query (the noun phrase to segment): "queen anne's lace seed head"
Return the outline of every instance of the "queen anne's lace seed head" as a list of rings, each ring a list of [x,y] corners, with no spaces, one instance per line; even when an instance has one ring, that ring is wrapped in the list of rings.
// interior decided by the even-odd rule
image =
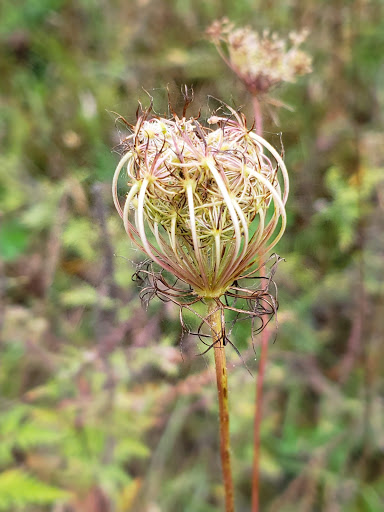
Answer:
[[[281,38],[277,34],[264,31],[261,35],[248,27],[237,28],[226,17],[223,20],[215,20],[207,30],[207,35],[216,46],[221,56],[228,65],[240,78],[252,94],[266,93],[274,86],[282,82],[294,82],[297,76],[306,74],[311,72],[311,57],[299,48],[307,36],[307,30],[300,33],[292,32],[289,36],[289,42]]]
[[[288,178],[286,168],[280,155],[266,140],[246,128],[244,117],[231,109],[231,118],[213,116],[208,120],[208,124],[219,126],[215,129],[201,125],[196,119],[149,117],[148,111],[141,113],[131,135],[123,143],[125,152],[117,167],[113,182],[113,194],[115,205],[124,222],[125,229],[135,244],[155,262],[189,285],[199,297],[221,297],[235,280],[255,263],[279,241],[286,227],[285,205],[288,193]],[[122,207],[118,198],[117,183],[122,169],[126,170],[129,190]]]

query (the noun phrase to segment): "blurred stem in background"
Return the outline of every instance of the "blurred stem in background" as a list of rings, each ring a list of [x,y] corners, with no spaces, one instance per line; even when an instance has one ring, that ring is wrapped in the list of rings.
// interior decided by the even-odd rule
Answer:
[[[262,417],[263,391],[263,383],[268,354],[269,331],[267,327],[262,330],[261,337],[261,345],[259,366],[256,383],[255,396],[254,431],[254,447],[252,475],[252,512],[259,512],[259,490],[260,468],[260,432]],[[258,135],[263,136],[263,120],[260,102],[256,94],[252,94],[252,103],[254,112],[255,130]],[[260,275],[262,282],[265,277],[265,267],[263,264],[260,269]]]
[[[219,407],[220,435],[220,451],[224,484],[225,496],[225,508],[226,512],[234,512],[234,497],[233,482],[231,466],[230,444],[229,421],[228,394],[227,370],[224,340],[224,311],[216,305],[215,300],[211,299],[208,303],[208,311],[207,322],[211,328],[214,353]]]

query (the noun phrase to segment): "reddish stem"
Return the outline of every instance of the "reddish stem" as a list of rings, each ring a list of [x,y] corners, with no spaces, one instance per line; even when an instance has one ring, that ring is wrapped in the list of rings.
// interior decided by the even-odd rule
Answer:
[[[217,306],[215,300],[210,300],[208,307],[208,312],[207,323],[211,326],[212,338],[214,345],[214,353],[219,406],[220,440],[220,453],[221,457],[223,478],[225,497],[225,512],[234,512],[234,490],[231,465],[230,446],[229,414],[228,397],[227,367],[223,333],[223,323],[222,312]]]
[[[260,434],[262,417],[263,393],[263,384],[268,352],[269,331],[265,328],[261,334],[261,347],[259,367],[256,384],[255,408],[254,425],[254,454],[252,476],[252,512],[259,512],[259,498],[260,476]],[[263,132],[263,121],[260,102],[257,95],[253,95],[252,100],[255,122],[255,130],[258,135],[262,136]],[[265,276],[265,268],[261,267],[260,274],[262,281]]]
[[[254,455],[252,477],[252,512],[259,512],[259,498],[260,476],[260,434],[262,417],[263,395],[263,384],[267,360],[268,350],[269,333],[267,329],[264,329],[261,334],[261,347],[259,367],[256,384],[255,408],[254,427]]]
[[[255,129],[253,130],[260,136],[262,136],[263,132],[263,119],[262,115],[261,106],[257,95],[252,95],[252,102],[254,114]]]

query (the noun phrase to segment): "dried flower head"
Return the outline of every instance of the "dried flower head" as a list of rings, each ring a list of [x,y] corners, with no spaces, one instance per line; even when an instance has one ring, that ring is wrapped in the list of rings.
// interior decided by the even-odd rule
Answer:
[[[299,48],[307,36],[307,31],[289,34],[290,48],[284,39],[279,38],[277,34],[265,31],[260,35],[249,27],[237,28],[225,18],[221,21],[217,20],[207,29],[207,35],[216,46],[221,56],[227,64],[240,78],[252,94],[266,93],[274,86],[282,82],[294,82],[297,76],[311,72],[311,57]]]
[[[161,267],[189,285],[196,297],[217,298],[226,293],[230,286],[276,244],[283,234],[286,224],[285,205],[288,193],[288,177],[286,168],[280,155],[268,142],[247,128],[245,117],[229,107],[230,116],[213,116],[207,121],[211,125],[217,125],[216,129],[204,126],[194,118],[178,117],[174,114],[172,119],[150,116],[148,111],[141,111],[131,134],[123,141],[124,153],[116,169],[113,181],[113,194],[115,205],[123,221],[127,233],[137,246]],[[122,169],[126,169],[129,190],[122,207],[118,197],[117,185]]]

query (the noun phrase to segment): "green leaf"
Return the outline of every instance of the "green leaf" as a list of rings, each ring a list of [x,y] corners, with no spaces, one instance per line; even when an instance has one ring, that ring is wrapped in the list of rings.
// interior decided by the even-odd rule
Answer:
[[[125,462],[133,458],[143,459],[148,457],[150,455],[150,451],[148,447],[143,444],[142,442],[137,439],[131,438],[127,438],[121,440],[116,447],[115,452],[115,458],[120,462]]]
[[[8,221],[3,221],[0,231],[0,252],[1,256],[4,261],[13,261],[24,252],[28,244],[29,236],[28,230],[20,223],[16,220],[10,220]]]
[[[91,220],[84,217],[70,219],[67,224],[62,236],[62,239],[64,247],[70,250],[79,257],[89,261],[95,259],[95,251],[94,246],[97,239],[97,227]]]
[[[86,306],[93,306],[97,302],[98,298],[97,290],[95,290],[92,286],[88,285],[82,285],[67,291],[63,292],[61,298],[62,304],[68,307]]]
[[[61,432],[54,428],[54,426],[40,420],[37,408],[33,417],[28,416],[29,408],[24,405],[19,405],[1,413],[0,424],[0,464],[4,465],[9,463],[13,460],[12,451],[16,447],[26,451],[36,447],[56,444],[62,436]]]
[[[63,499],[68,498],[68,493],[62,490],[46,484],[19,470],[9,470],[0,474],[0,511],[7,511],[26,510],[27,505],[47,505]]]

